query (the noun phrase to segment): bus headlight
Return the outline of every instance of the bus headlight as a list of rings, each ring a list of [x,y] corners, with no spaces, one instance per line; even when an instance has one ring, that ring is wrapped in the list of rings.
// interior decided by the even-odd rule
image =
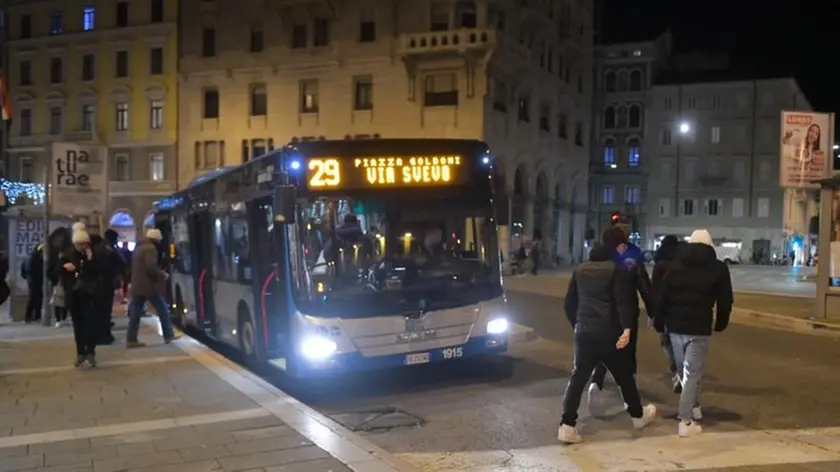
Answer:
[[[508,331],[509,325],[508,321],[504,318],[497,318],[499,319],[494,319],[488,322],[486,329],[488,334],[493,334],[497,335],[506,333]]]
[[[332,355],[337,349],[337,344],[331,340],[321,336],[311,336],[304,339],[301,345],[301,354],[309,360],[318,361],[326,359]]]

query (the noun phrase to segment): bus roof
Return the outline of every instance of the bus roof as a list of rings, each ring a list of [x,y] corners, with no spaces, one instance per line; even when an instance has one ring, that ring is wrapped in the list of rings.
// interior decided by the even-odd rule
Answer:
[[[289,144],[287,147],[306,156],[379,155],[392,154],[396,155],[413,153],[422,154],[478,154],[489,151],[487,144],[481,141],[472,139],[421,139],[381,139],[308,141]]]

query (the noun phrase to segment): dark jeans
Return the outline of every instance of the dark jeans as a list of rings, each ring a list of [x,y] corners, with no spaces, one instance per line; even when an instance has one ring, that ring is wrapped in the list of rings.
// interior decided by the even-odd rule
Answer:
[[[637,371],[637,364],[636,355],[638,332],[638,322],[632,329],[629,344],[621,351],[627,358],[632,375],[635,375]],[[591,383],[595,383],[599,389],[603,389],[608,366],[599,363],[595,368],[591,378]]]
[[[64,307],[60,307],[56,306],[55,308],[54,306],[54,313],[55,321],[58,322],[62,322],[66,320],[67,318],[67,314],[68,310]]]
[[[574,346],[574,366],[572,375],[566,390],[563,405],[562,425],[576,426],[581,398],[590,378],[591,373],[596,366],[605,365],[616,381],[626,404],[628,413],[634,418],[640,418],[644,415],[634,375],[631,369],[630,359],[625,352],[629,346],[619,351],[615,345],[619,336],[608,336],[576,335]]]
[[[29,322],[41,319],[44,292],[43,291],[43,286],[39,284],[29,284],[29,296],[25,314],[25,321]]]
[[[101,312],[100,318],[101,330],[101,342],[105,344],[109,344],[113,342],[114,338],[112,334],[112,313],[114,301],[114,287],[105,287],[102,296],[101,304],[100,308]]]
[[[673,349],[671,340],[670,336],[667,332],[665,333],[660,333],[660,345],[663,351],[668,358],[669,362],[669,368],[672,375],[677,375],[677,368]]]
[[[167,303],[161,295],[150,297],[134,296],[129,304],[129,324],[127,334],[127,343],[138,342],[138,337],[140,321],[144,311],[147,300],[156,311],[160,320],[164,340],[171,340],[174,336],[174,331],[171,320],[171,315],[168,309]]]
[[[78,355],[95,355],[95,348],[99,332],[99,323],[101,322],[98,318],[94,297],[87,295],[75,294],[72,299],[70,306],[70,313],[73,324],[74,336]]]

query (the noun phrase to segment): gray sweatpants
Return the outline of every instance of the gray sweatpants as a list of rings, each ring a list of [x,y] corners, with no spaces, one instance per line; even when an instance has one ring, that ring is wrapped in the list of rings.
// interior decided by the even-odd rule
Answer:
[[[701,382],[704,371],[709,350],[710,336],[701,336],[670,333],[670,337],[675,360],[680,375],[683,389],[680,396],[678,412],[679,418],[684,421],[692,421],[692,408],[700,406],[700,396]]]

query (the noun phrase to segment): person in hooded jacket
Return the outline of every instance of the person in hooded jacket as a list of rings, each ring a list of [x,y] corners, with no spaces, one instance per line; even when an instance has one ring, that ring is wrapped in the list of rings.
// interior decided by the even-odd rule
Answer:
[[[663,239],[654,256],[655,263],[652,278],[653,293],[655,293],[662,279],[667,271],[667,267],[675,257],[678,249],[681,243],[677,237],[673,235],[667,235]],[[672,388],[675,393],[680,393],[682,388],[680,379],[669,335],[665,332],[660,334],[660,345],[669,360],[669,365],[672,381]]]
[[[558,440],[568,444],[580,442],[581,438],[576,428],[576,423],[582,395],[593,371],[600,364],[606,365],[620,389],[635,428],[642,429],[655,419],[657,408],[653,405],[642,406],[630,358],[623,351],[629,348],[633,330],[638,330],[636,290],[631,274],[614,264],[613,251],[624,251],[623,243],[617,240],[617,248],[598,243],[592,250],[588,261],[579,265],[573,273],[565,299],[564,307],[567,318],[574,328],[574,369],[564,396],[562,421],[558,433]]]
[[[640,296],[648,314],[648,325],[652,326],[652,305],[651,296],[652,284],[645,265],[645,259],[642,251],[628,240],[630,226],[626,219],[619,219],[617,223],[603,232],[601,240],[603,244],[611,248],[620,248],[613,251],[613,261],[617,268],[625,271],[630,277],[635,290],[634,295],[635,323],[629,345],[624,352],[629,358],[633,375],[635,375],[637,370],[636,351],[640,313],[638,296]],[[593,372],[588,391],[588,402],[590,413],[594,416],[598,415],[598,410],[601,405],[600,394],[603,389],[607,371],[606,365],[598,365]]]
[[[702,427],[696,422],[702,419],[699,394],[712,332],[723,332],[728,325],[734,298],[729,270],[726,264],[717,259],[711,236],[707,230],[700,229],[693,232],[688,243],[681,246],[662,278],[655,294],[654,325],[659,333],[668,332],[671,341],[677,365],[681,372],[682,391],[680,396],[678,412],[679,419],[678,434],[682,438],[702,433]],[[712,312],[716,305],[716,313]]]

